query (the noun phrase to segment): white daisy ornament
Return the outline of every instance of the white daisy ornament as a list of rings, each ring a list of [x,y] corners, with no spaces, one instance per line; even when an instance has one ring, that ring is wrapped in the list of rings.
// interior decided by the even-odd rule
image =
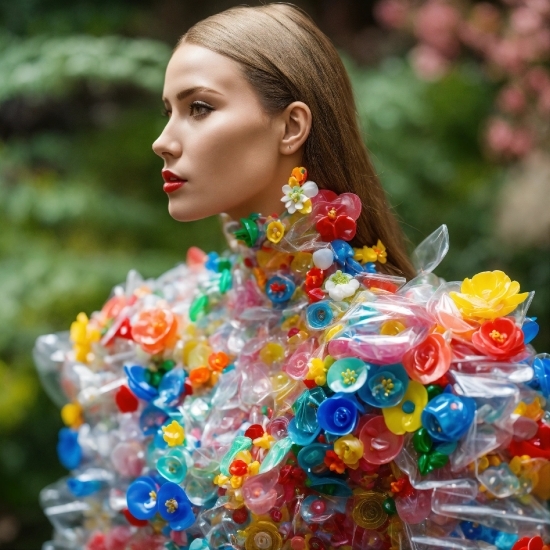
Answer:
[[[341,301],[354,295],[360,285],[359,281],[348,274],[344,273],[340,270],[338,270],[325,281],[325,289],[328,293],[331,299],[335,301]]]
[[[307,214],[311,212],[312,204],[310,199],[318,194],[318,188],[316,183],[312,181],[307,181],[302,185],[296,185],[292,186],[287,184],[282,187],[284,195],[281,200],[284,204],[289,214],[293,214],[298,211],[303,214]]]

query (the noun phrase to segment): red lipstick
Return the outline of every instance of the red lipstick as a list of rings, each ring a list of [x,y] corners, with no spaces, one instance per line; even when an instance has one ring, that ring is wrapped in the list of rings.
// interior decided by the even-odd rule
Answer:
[[[166,193],[171,193],[182,187],[187,180],[184,179],[169,170],[162,170],[162,176],[165,182],[163,188]]]

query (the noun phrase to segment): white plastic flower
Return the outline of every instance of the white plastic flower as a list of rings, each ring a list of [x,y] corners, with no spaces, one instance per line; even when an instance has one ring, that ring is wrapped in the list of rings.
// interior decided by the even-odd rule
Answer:
[[[307,181],[301,186],[291,186],[287,184],[282,187],[284,195],[281,199],[290,215],[298,211],[304,213],[308,213],[309,208],[311,205],[310,199],[318,194],[318,188],[316,183],[312,181]]]
[[[354,295],[360,285],[359,281],[348,274],[343,273],[343,272],[339,270],[329,277],[325,283],[325,289],[329,294],[330,298],[336,301],[341,301],[346,298]]]

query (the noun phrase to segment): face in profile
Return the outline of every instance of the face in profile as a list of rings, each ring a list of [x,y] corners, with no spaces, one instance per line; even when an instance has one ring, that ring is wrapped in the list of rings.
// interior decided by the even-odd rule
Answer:
[[[154,152],[164,159],[164,188],[169,198],[169,211],[172,217],[181,221],[190,221],[225,212],[236,218],[246,216],[254,211],[270,214],[276,208],[282,212],[281,187],[286,181],[281,181],[281,142],[285,133],[285,124],[281,117],[267,115],[258,96],[246,79],[239,65],[229,58],[205,48],[184,42],[174,53],[167,67],[163,95],[168,121],[162,133],[153,145]]]

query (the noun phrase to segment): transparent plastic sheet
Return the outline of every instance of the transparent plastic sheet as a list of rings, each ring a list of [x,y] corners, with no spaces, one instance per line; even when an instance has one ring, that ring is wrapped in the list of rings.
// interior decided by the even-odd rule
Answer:
[[[418,273],[430,273],[439,265],[446,255],[449,249],[449,235],[447,226],[443,224],[416,247],[411,258],[412,262]]]

